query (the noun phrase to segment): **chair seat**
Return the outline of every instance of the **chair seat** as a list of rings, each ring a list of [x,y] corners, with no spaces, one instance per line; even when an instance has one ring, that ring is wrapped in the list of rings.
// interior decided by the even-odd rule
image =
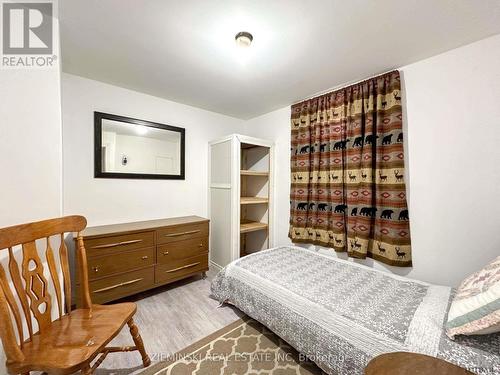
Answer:
[[[121,330],[128,321],[132,318],[136,311],[136,305],[131,302],[111,305],[93,305],[92,316],[89,318],[89,310],[79,309],[74,311],[69,315],[63,316],[60,320],[54,321],[46,332],[34,336],[32,341],[25,344],[22,350],[25,358],[22,364],[16,364],[15,368],[21,368],[24,364],[29,365],[31,371],[50,371],[55,374],[68,374],[78,370],[80,365],[96,357],[102,350]]]

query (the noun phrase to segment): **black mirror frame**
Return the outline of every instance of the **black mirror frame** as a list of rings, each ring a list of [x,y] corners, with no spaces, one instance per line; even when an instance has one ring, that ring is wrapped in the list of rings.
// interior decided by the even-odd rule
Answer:
[[[169,125],[116,115],[94,111],[94,178],[101,178],[134,179],[150,179],[181,180],[185,180],[185,129]],[[180,175],[174,175],[148,174],[134,173],[127,173],[105,172],[102,171],[102,161],[101,157],[102,139],[102,120],[105,119],[123,122],[166,130],[178,132],[181,134],[181,140]]]

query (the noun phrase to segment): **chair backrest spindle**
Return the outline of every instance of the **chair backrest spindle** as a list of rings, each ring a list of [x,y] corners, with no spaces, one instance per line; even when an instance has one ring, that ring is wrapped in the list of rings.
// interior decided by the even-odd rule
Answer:
[[[87,267],[87,262],[86,251],[84,246],[84,242],[80,232],[79,232],[77,237],[78,255],[78,262],[80,267],[79,272],[80,280],[80,285],[82,289],[81,298],[81,303],[82,307],[87,309],[91,309],[92,303],[90,297],[89,284],[88,280]]]
[[[61,318],[63,314],[63,307],[62,294],[59,277],[53,252],[50,242],[50,237],[47,237],[46,256],[47,262],[52,280],[54,287],[57,301],[59,318]]]
[[[71,313],[71,283],[69,265],[68,258],[68,254],[66,245],[64,241],[63,234],[61,234],[61,242],[59,252],[60,259],[63,277],[63,281],[65,294],[66,304],[65,302],[66,308],[66,313],[69,314]]]
[[[22,272],[25,283],[25,289],[30,301],[30,307],[33,315],[37,321],[39,326],[39,330],[42,332],[50,325],[51,319],[51,307],[52,309],[51,297],[48,292],[48,282],[45,277],[43,264],[37,252],[36,243],[33,241],[22,244],[23,254]]]
[[[31,339],[33,335],[33,328],[31,316],[29,309],[29,303],[22,284],[20,272],[18,263],[15,258],[11,247],[9,247],[9,267],[11,278],[22,307],[28,329],[29,337]]]
[[[24,356],[19,346],[16,345],[16,336],[13,328],[11,324],[9,324],[10,318],[9,310],[5,295],[2,286],[0,289],[0,317],[2,321],[2,324],[0,324],[0,335],[2,339],[4,350],[8,360],[20,361],[24,360]]]
[[[23,345],[24,339],[24,335],[22,325],[22,321],[21,316],[17,307],[14,295],[10,289],[8,280],[4,268],[0,263],[0,285],[3,290],[5,298],[14,316],[20,340],[21,346]]]

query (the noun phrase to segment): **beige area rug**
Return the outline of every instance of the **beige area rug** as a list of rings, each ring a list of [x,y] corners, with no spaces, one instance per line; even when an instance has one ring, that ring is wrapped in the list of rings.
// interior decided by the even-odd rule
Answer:
[[[308,375],[325,374],[313,363],[308,361],[284,341],[258,322],[249,318],[245,317],[212,334],[177,353],[145,370],[141,375],[185,375],[189,374],[204,375],[220,374],[227,375],[234,374],[241,375],[245,374],[294,375]]]

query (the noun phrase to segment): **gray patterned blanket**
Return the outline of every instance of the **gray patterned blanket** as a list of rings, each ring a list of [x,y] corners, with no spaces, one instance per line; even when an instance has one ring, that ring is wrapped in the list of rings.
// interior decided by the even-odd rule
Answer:
[[[221,302],[230,302],[251,317],[261,322],[310,359],[329,374],[362,374],[365,367],[372,358],[383,353],[399,351],[417,352],[445,359],[478,374],[500,374],[500,334],[460,337],[453,341],[444,334],[443,326],[453,291],[448,287],[432,285],[379,271],[354,263],[332,258],[307,249],[296,247],[279,247],[250,255],[231,263],[220,272],[212,282],[212,295]]]

